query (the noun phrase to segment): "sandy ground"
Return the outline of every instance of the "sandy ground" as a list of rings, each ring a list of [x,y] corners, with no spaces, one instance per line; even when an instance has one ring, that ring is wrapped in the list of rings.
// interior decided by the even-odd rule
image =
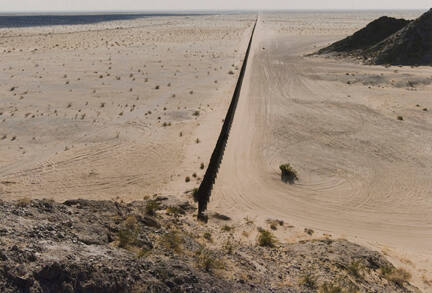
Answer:
[[[295,241],[309,237],[343,237],[384,252],[398,266],[404,267],[413,274],[413,283],[426,292],[432,291],[432,133],[432,68],[422,68],[365,66],[344,61],[304,56],[350,34],[381,15],[414,18],[422,12],[298,13],[266,13],[261,15],[234,123],[208,210],[228,215],[240,224],[245,219],[267,227],[269,219],[282,219],[293,227],[275,232],[281,241]],[[182,195],[197,185],[214,146],[231,96],[255,16],[233,15],[142,19],[93,25],[0,30],[0,55],[0,199],[51,198],[59,201],[70,198],[134,200],[153,193]],[[290,162],[298,172],[300,180],[294,186],[281,182],[278,166]],[[303,233],[304,228],[314,229],[312,236]]]
[[[361,15],[349,25],[339,27],[340,36],[333,36],[335,24],[346,22],[336,14],[331,17],[310,14],[301,16],[303,25],[285,15],[263,14],[255,35],[254,52],[247,74],[227,147],[209,209],[227,214],[240,220],[246,216],[264,224],[267,219],[281,219],[298,228],[312,228],[315,232],[315,236],[329,234],[335,237],[344,237],[374,247],[392,257],[393,261],[413,273],[413,282],[426,292],[432,291],[427,281],[432,279],[432,112],[431,68],[382,67],[361,65],[329,59],[303,56],[350,33],[351,29],[363,22],[369,15]],[[280,178],[279,164],[288,162],[297,170],[300,180],[294,185],[284,184]],[[315,22],[324,24],[316,30]],[[400,115],[404,120],[397,120]]]
[[[168,185],[181,183],[182,192],[197,185],[197,179],[204,170],[200,168],[201,162],[207,162],[231,96],[255,16],[227,16],[161,17],[109,22],[89,25],[38,27],[0,30],[0,96],[0,199],[33,198],[52,198],[59,201],[70,198],[135,200],[166,190]],[[190,176],[191,180],[185,187],[185,176]]]

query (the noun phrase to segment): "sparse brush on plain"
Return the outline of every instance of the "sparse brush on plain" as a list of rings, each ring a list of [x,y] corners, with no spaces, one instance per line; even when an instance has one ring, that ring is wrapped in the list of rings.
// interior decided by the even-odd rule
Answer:
[[[193,116],[199,116],[200,114],[201,113],[197,110],[193,112]]]
[[[288,182],[291,184],[295,183],[293,182],[299,179],[298,178],[296,170],[288,163],[284,164],[283,164],[279,167],[281,171],[281,177],[282,181],[287,182]]]
[[[399,121],[403,121],[404,120],[403,116],[397,116],[397,118]]]
[[[259,232],[258,241],[258,245],[264,247],[274,247],[276,242],[276,240],[273,234],[269,231],[263,229],[259,229],[258,232]]]
[[[203,162],[200,164],[200,168],[201,170],[204,169],[205,166]]]

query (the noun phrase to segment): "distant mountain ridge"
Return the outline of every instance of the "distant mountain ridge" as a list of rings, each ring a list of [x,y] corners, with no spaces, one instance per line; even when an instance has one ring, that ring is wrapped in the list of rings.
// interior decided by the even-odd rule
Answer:
[[[341,55],[356,57],[363,59],[366,64],[412,65],[432,65],[432,9],[413,21],[392,18],[384,16],[370,23],[364,28],[346,38],[318,51],[317,54],[325,54],[338,53]]]

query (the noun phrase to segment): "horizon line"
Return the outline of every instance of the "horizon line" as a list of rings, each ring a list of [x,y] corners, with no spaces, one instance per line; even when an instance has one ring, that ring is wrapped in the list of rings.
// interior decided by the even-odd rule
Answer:
[[[0,15],[16,13],[18,14],[29,13],[156,13],[160,12],[167,13],[172,13],[203,12],[249,12],[272,11],[342,11],[340,12],[347,11],[410,11],[427,10],[430,8],[360,8],[354,8],[350,9],[346,8],[297,8],[272,8],[250,9],[215,9],[210,8],[206,9],[178,9],[174,10],[170,9],[161,9],[149,10],[141,9],[131,10],[127,9],[121,10],[116,9],[114,10],[14,10],[4,11],[0,13]]]

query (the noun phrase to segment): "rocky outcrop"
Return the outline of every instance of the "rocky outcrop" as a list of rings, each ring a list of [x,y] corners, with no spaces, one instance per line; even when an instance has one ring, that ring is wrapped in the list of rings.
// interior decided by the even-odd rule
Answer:
[[[410,65],[432,65],[432,9],[431,9],[420,17],[386,39],[366,50],[364,54],[367,59],[367,62],[374,64]]]
[[[196,222],[192,214],[195,209],[186,202],[178,202],[160,198],[127,204],[109,201],[97,201],[77,200],[61,203],[45,200],[10,202],[0,201],[0,292],[243,292],[314,292],[318,290],[343,288],[363,292],[418,292],[405,279],[389,277],[388,273],[396,270],[381,254],[344,240],[319,239],[289,244],[279,243],[272,248],[253,245],[237,240],[234,234],[224,235],[216,219],[205,225]],[[210,243],[208,234],[212,235],[214,242]],[[222,243],[220,239],[229,239]]]

